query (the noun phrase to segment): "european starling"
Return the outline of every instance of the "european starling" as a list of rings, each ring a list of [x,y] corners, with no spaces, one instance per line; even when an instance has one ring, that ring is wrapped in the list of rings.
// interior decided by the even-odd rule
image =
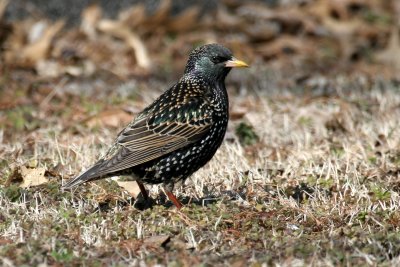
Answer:
[[[63,188],[68,189],[86,182],[118,175],[132,175],[139,185],[142,194],[144,198],[148,196],[143,184],[162,184],[169,199],[180,209],[182,205],[172,193],[175,183],[184,180],[204,165],[212,158],[222,142],[227,128],[229,107],[228,97],[224,82],[232,67],[248,67],[246,63],[234,58],[230,50],[218,44],[210,44],[199,47],[191,52],[183,75],[180,80],[144,110],[125,128],[118,135],[114,143],[107,153],[90,168],[63,186]]]

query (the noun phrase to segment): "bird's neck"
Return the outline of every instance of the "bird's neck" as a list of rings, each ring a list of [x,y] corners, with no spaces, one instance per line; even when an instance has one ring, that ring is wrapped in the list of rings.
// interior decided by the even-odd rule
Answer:
[[[214,102],[219,105],[220,105],[221,109],[228,113],[229,109],[229,100],[227,92],[225,85],[225,81],[223,80],[221,80],[216,83],[214,91]]]
[[[219,109],[224,112],[228,112],[229,108],[229,101],[228,96],[225,85],[225,76],[217,79],[211,79],[207,76],[202,75],[199,73],[192,72],[184,75],[181,80],[188,80],[192,82],[194,81],[199,82],[203,84],[207,90],[202,89],[201,93],[208,98],[213,105]]]

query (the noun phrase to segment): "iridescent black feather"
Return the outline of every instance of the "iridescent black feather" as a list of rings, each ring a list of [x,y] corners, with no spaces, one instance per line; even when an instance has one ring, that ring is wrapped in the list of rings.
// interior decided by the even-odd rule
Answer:
[[[222,142],[227,128],[229,103],[224,81],[231,68],[226,66],[226,62],[235,60],[228,49],[218,44],[210,44],[196,49],[191,53],[183,76],[179,81],[139,114],[127,127],[120,132],[114,143],[105,156],[86,171],[66,184],[63,188],[70,188],[88,181],[119,175],[131,175],[140,182],[154,184],[163,183],[171,191],[175,182],[185,179],[204,165],[211,159]]]

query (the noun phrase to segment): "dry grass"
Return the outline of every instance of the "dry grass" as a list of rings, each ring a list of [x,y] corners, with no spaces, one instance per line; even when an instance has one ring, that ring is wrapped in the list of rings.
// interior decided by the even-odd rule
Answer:
[[[307,93],[301,94],[292,89],[265,87],[263,81],[251,89],[242,84],[242,93],[231,92],[231,107],[246,111],[245,117],[231,121],[226,140],[212,161],[189,179],[184,186],[175,191],[186,205],[181,211],[176,211],[165,198],[158,186],[148,187],[155,202],[151,208],[141,209],[142,203],[133,199],[113,182],[103,181],[89,184],[72,191],[59,191],[62,178],[69,178],[91,164],[107,147],[117,133],[117,129],[103,128],[91,129],[85,126],[66,130],[58,114],[48,116],[38,107],[33,107],[33,116],[43,121],[41,127],[30,131],[18,131],[6,142],[6,137],[12,129],[2,129],[0,136],[4,136],[0,149],[2,170],[0,192],[0,261],[4,266],[49,264],[122,265],[138,266],[160,264],[171,266],[205,265],[274,266],[400,265],[400,196],[399,164],[400,160],[400,88],[388,82],[357,80],[347,80],[342,77],[330,82],[332,90],[322,93],[315,86]],[[47,174],[51,179],[48,184],[24,190],[13,184],[4,186],[6,180],[17,166],[30,164],[52,170]],[[260,139],[256,144],[246,146],[240,143],[234,129],[242,121],[252,126]],[[163,244],[149,241],[149,236],[168,235],[171,239]],[[144,99],[149,102],[151,97],[144,93]],[[19,112],[15,108],[8,115]]]

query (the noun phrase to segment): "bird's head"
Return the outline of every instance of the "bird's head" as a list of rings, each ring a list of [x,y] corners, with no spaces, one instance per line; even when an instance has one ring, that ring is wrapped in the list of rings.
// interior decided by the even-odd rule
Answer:
[[[235,58],[230,50],[221,45],[217,44],[208,44],[199,47],[192,51],[189,57],[185,70],[185,74],[193,73],[211,81],[223,81],[230,70],[234,67],[249,67],[246,63]]]

